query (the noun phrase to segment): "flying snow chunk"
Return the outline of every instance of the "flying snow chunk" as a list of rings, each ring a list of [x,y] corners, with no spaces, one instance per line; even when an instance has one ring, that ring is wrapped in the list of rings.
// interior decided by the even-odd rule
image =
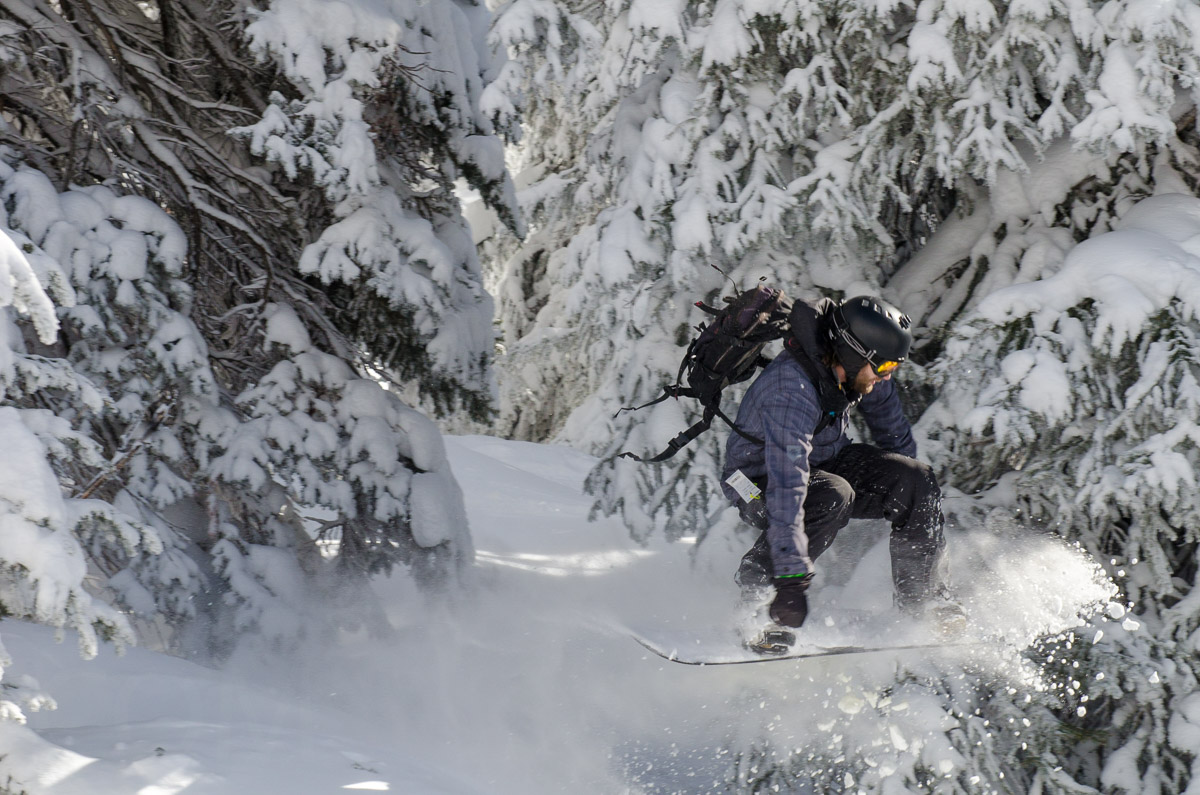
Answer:
[[[854,715],[860,712],[866,703],[860,698],[852,694],[846,694],[838,703],[838,708],[843,712],[849,715]]]

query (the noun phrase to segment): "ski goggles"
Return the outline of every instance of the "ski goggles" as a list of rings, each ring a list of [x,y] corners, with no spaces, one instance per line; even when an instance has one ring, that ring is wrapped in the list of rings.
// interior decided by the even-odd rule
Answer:
[[[892,373],[904,360],[885,360],[877,363],[875,359],[876,351],[872,350],[868,351],[848,330],[839,328],[838,331],[843,341],[869,364],[876,375],[880,377],[885,377]]]
[[[868,361],[876,375],[883,377],[888,375],[894,371],[900,364],[900,361],[884,361],[878,364],[876,364],[868,359]]]

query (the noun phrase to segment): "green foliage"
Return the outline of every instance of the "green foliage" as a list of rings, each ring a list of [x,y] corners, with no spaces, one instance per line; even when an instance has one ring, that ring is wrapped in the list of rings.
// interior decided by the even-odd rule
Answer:
[[[1193,429],[1200,418],[1199,358],[1200,330],[1194,298],[1200,262],[1173,242],[1172,221],[1186,229],[1197,199],[1176,195],[1155,197],[1125,211],[1118,232],[1099,236],[1073,250],[1057,272],[1038,281],[993,292],[956,328],[932,371],[942,394],[921,421],[945,480],[988,501],[1005,494],[1024,521],[1053,529],[1087,548],[1115,579],[1133,613],[1086,643],[1057,639],[1036,650],[1044,674],[1061,685],[1044,719],[1031,728],[1038,748],[1050,751],[1060,768],[1057,779],[1043,779],[1048,792],[1074,792],[1087,785],[1108,792],[1185,791],[1196,753],[1191,733],[1193,703],[1200,673],[1192,646],[1200,620],[1195,593],[1200,516],[1193,496],[1199,452]]]
[[[494,67],[474,39],[487,11],[475,4],[340,5],[338,23],[300,30],[277,21],[331,10],[280,0],[255,9],[235,0],[198,11],[175,3],[90,2],[89,13],[19,1],[0,9],[5,113],[0,128],[0,230],[29,258],[31,277],[19,282],[2,328],[25,311],[19,334],[0,333],[0,389],[65,494],[58,517],[27,516],[63,565],[27,571],[12,589],[25,596],[59,578],[62,594],[74,594],[85,573],[96,600],[51,601],[36,619],[94,634],[91,610],[120,630],[123,616],[176,651],[188,636],[205,652],[204,630],[228,646],[240,631],[259,631],[279,642],[308,628],[301,616],[323,594],[403,564],[426,584],[454,576],[473,554],[460,500],[436,429],[380,384],[438,411],[484,418],[493,407],[491,311],[456,190],[470,185],[518,231],[520,227],[500,144],[481,102]],[[342,531],[338,563],[320,558],[310,530]],[[13,611],[30,617],[32,597],[5,601]],[[299,361],[318,364],[291,381]],[[121,608],[114,618],[101,602]]]

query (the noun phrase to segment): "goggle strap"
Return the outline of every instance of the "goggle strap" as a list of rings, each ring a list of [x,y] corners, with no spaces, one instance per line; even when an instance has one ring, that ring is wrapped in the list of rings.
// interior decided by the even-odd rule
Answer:
[[[874,362],[875,350],[868,351],[849,331],[848,327],[837,322],[836,315],[834,325],[841,339],[867,362],[878,375],[884,375],[896,369],[901,361],[885,361],[876,366]]]

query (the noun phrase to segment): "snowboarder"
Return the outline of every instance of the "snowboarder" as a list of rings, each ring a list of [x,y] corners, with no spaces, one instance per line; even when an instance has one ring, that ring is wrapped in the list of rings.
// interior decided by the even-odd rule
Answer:
[[[961,609],[944,599],[941,566],[944,546],[940,488],[929,466],[916,460],[916,444],[891,375],[908,356],[912,340],[910,319],[895,307],[873,296],[859,296],[837,303],[827,298],[814,303],[795,301],[784,349],[754,382],[741,403],[735,424],[747,434],[729,433],[722,479],[727,496],[737,501],[742,519],[763,532],[743,558],[735,578],[747,599],[762,601],[772,595],[769,618],[783,627],[800,628],[808,614],[807,592],[815,574],[814,561],[823,553],[850,519],[883,518],[892,522],[890,545],[895,604],[906,613],[923,616],[932,609],[963,617]],[[853,443],[847,436],[848,411],[858,409],[876,444]]]

